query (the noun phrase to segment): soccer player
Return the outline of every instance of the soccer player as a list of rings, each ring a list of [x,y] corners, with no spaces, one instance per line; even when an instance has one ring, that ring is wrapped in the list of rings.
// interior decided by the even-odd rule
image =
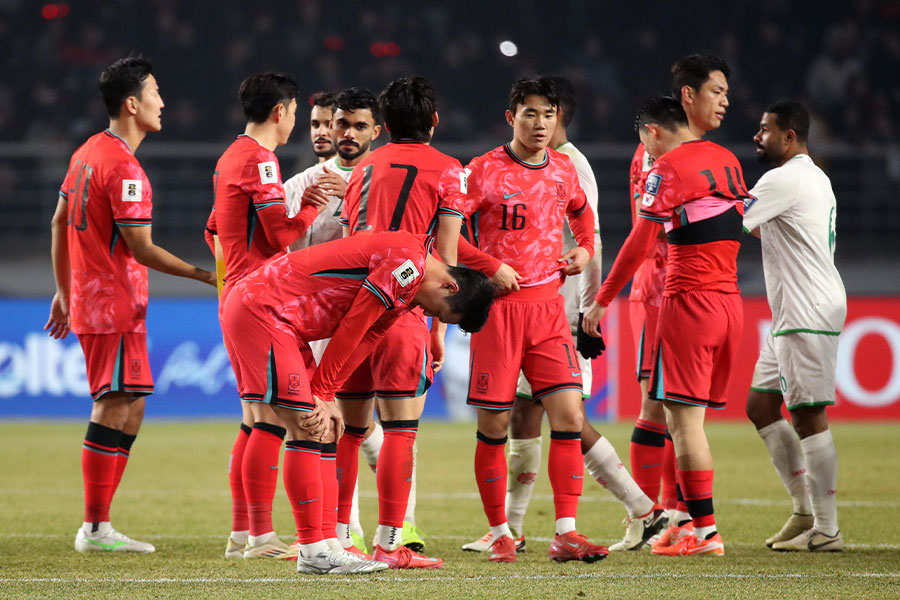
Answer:
[[[640,220],[630,233],[596,299],[583,318],[584,331],[599,336],[599,322],[611,302],[640,265],[652,245],[660,222],[664,225],[669,245],[663,301],[660,307],[649,396],[663,404],[677,459],[677,478],[693,524],[693,535],[684,535],[670,546],[654,546],[653,553],[663,555],[724,554],[724,545],[716,527],[712,499],[713,469],[712,458],[703,427],[706,408],[724,408],[729,374],[743,326],[743,316],[737,284],[736,264],[744,199],[747,195],[739,162],[730,151],[711,142],[701,140],[691,131],[685,111],[677,99],[663,96],[650,99],[638,115],[635,125],[644,146],[656,159],[648,177],[641,201]]]
[[[508,521],[518,551],[524,550],[525,544],[523,522],[541,461],[541,422],[544,410],[540,403],[533,401],[530,384],[520,371],[512,413],[507,464],[507,490],[505,504]],[[585,415],[581,441],[585,465],[593,477],[626,505],[630,520],[626,538],[612,546],[610,550],[637,550],[668,523],[665,512],[639,488],[623,465],[612,445],[595,430]],[[588,398],[591,390],[592,372],[591,359],[601,354],[604,349],[602,339],[583,335],[578,339],[583,307],[589,306],[600,287],[602,276],[601,243],[598,229],[594,231],[595,255],[588,264],[584,273],[567,277],[560,290],[565,300],[567,320],[578,351],[578,366],[582,373],[583,398]],[[576,102],[573,86],[565,77],[554,75],[541,77],[556,88],[560,98],[556,125],[549,146],[572,160],[590,206],[596,207],[598,202],[597,184],[589,162],[567,138],[567,129],[575,114]],[[489,531],[480,540],[463,545],[463,551],[487,551],[493,543],[493,534]],[[563,226],[564,251],[572,250],[577,244],[569,227]]]
[[[331,136],[331,126],[333,115],[333,103],[335,94],[322,91],[314,94],[311,99],[311,106],[309,126],[309,132],[314,152],[320,164],[332,158],[337,152]]]
[[[594,254],[595,219],[570,158],[548,148],[556,126],[559,97],[557,88],[544,79],[522,78],[512,85],[506,118],[514,133],[511,141],[471,161],[454,189],[442,198],[438,238],[442,256],[453,263],[462,218],[479,211],[479,239],[482,250],[506,262],[521,275],[519,290],[497,298],[485,329],[471,338],[468,404],[477,407],[477,446],[475,456],[475,476],[493,538],[490,561],[515,562],[517,552],[504,507],[507,473],[504,450],[520,369],[531,385],[533,399],[541,401],[551,424],[551,443],[548,469],[556,508],[556,536],[550,547],[550,557],[557,561],[580,560],[591,562],[606,557],[607,548],[595,545],[576,532],[575,521],[584,472],[580,441],[583,427],[582,376],[559,289],[565,275],[580,274]],[[566,216],[578,245],[563,253],[563,226]]]
[[[412,516],[409,512],[418,420],[423,410],[426,392],[443,361],[443,327],[433,320],[430,334],[422,311],[412,311],[405,314],[385,336],[370,358],[349,378],[337,395],[346,410],[344,414],[350,433],[341,441],[342,464],[350,477],[360,437],[353,434],[368,426],[374,400],[378,403],[384,439],[378,461],[379,524],[376,533],[374,556],[396,568],[439,567],[442,560],[421,555],[424,544],[422,533],[413,523],[412,541],[403,524]],[[390,143],[376,150],[356,166],[347,188],[342,217],[346,232],[351,235],[397,230],[421,234],[430,233],[436,221],[441,182],[445,172],[455,170],[457,181],[461,163],[429,146],[433,131],[438,122],[435,88],[422,77],[413,76],[392,81],[379,95],[379,107],[391,139]],[[465,244],[467,265],[515,283],[515,275],[508,267]],[[408,547],[410,543],[418,545],[418,551]]]
[[[483,326],[491,305],[493,289],[486,276],[469,269],[448,267],[431,255],[433,239],[429,236],[395,232],[351,237],[318,245],[274,259],[239,282],[226,300],[223,322],[226,343],[232,348],[235,368],[241,372],[241,397],[246,401],[270,406],[287,427],[290,436],[285,457],[283,479],[299,534],[298,571],[310,573],[366,572],[388,568],[388,564],[330,547],[325,541],[322,530],[321,438],[329,429],[340,438],[344,422],[332,399],[341,384],[376,348],[387,330],[414,309],[445,322],[459,323],[464,330],[477,331]],[[304,354],[309,340],[332,337],[313,376],[309,377]],[[382,453],[379,470],[386,470]],[[442,566],[433,560],[429,567]]]
[[[836,202],[829,178],[814,164],[808,153],[809,113],[799,102],[783,101],[767,106],[754,139],[760,161],[773,163],[777,167],[764,174],[750,191],[751,197],[745,203],[744,229],[761,238],[767,294],[772,312],[772,329],[759,356],[747,401],[747,413],[764,442],[775,467],[793,501],[793,513],[780,531],[765,541],[774,550],[843,551],[843,540],[838,528],[836,500],[837,476],[837,456],[825,409],[835,401],[835,374],[839,335],[846,317],[846,296],[842,280],[834,264]],[[781,406],[787,405],[793,424],[793,430],[782,415]]]
[[[207,240],[213,249],[212,235],[216,235],[224,261],[226,274],[220,298],[220,321],[225,300],[233,287],[239,280],[268,260],[285,253],[285,248],[305,231],[325,206],[325,200],[310,196],[296,217],[288,218],[278,160],[274,153],[275,148],[286,143],[294,127],[298,92],[296,83],[288,74],[268,72],[250,76],[240,85],[239,96],[247,121],[246,129],[226,150],[217,163],[213,181],[215,204],[207,225]],[[229,466],[229,479],[232,495],[232,529],[225,551],[226,558],[295,558],[297,553],[278,538],[272,526],[271,507],[276,487],[279,456],[285,429],[272,409],[266,404],[249,404],[245,400],[242,404],[243,416],[241,428],[233,446]],[[235,364],[233,352],[225,342],[238,383],[243,375]]]
[[[89,138],[72,156],[52,222],[52,259],[56,288],[46,328],[52,338],[63,339],[71,329],[83,348],[93,405],[82,452],[82,469],[85,498],[85,517],[74,543],[76,551],[154,552],[154,545],[130,539],[110,525],[110,506],[143,419],[146,396],[153,392],[153,380],[148,361],[145,318],[148,299],[148,268],[216,285],[215,274],[192,266],[153,243],[151,234],[152,194],[150,183],[134,154],[148,132],[160,132],[163,103],[150,62],[137,56],[118,60],[101,73],[98,85],[110,118],[108,129]]]
[[[334,96],[332,125],[329,134],[337,151],[336,155],[305,170],[286,181],[284,185],[289,216],[299,212],[302,206],[304,196],[316,196],[328,203],[306,232],[289,249],[296,250],[343,237],[340,216],[346,184],[355,166],[370,154],[372,141],[378,138],[381,130],[377,98],[368,90],[352,86]],[[324,531],[327,539],[336,537],[349,551],[366,553],[367,549],[358,514],[358,486],[356,482],[358,460],[347,461],[347,440],[352,439],[352,451],[359,451],[360,445],[355,438],[363,435],[361,445],[369,463],[374,469],[383,437],[380,425],[370,423],[363,433],[353,427],[345,432],[343,445],[326,444],[323,448],[323,483],[326,487]],[[310,347],[316,360],[320,360],[327,345],[328,339],[310,342]],[[332,467],[346,483],[338,504],[338,481],[331,471]],[[342,531],[336,534],[335,516]],[[338,407],[345,411],[342,400],[338,400]]]
[[[663,406],[648,396],[648,385],[652,367],[652,345],[655,338],[659,307],[662,301],[665,280],[667,249],[664,233],[660,228],[660,235],[655,239],[650,251],[634,276],[629,297],[629,315],[637,351],[637,376],[641,393],[640,413],[632,434],[630,449],[630,462],[634,479],[645,493],[655,501],[658,497],[662,478],[662,504],[669,512],[669,527],[654,544],[666,546],[691,531],[692,524],[683,499],[679,499],[675,473],[675,456],[671,437],[668,433]],[[679,100],[687,116],[690,130],[699,138],[720,127],[728,106],[728,78],[730,71],[725,61],[715,55],[693,54],[676,61],[671,68],[671,88],[674,97]],[[654,159],[640,142],[631,163],[630,178],[632,225],[636,226],[645,183]],[[634,535],[629,529],[625,536]]]

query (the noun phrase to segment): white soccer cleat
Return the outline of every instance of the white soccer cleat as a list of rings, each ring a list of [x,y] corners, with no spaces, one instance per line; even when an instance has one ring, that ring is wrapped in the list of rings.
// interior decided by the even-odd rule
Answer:
[[[266,558],[271,558],[287,560],[293,560],[297,558],[298,554],[298,548],[285,544],[274,532],[264,542],[254,545],[246,544],[242,557],[246,560]]]
[[[789,541],[804,532],[813,528],[814,523],[814,519],[812,515],[805,515],[793,513],[785,523],[779,532],[766,540],[766,546],[771,548],[775,543]]]
[[[330,550],[321,552],[311,557],[304,557],[302,553],[297,556],[297,569],[298,573],[322,574],[356,574],[376,572],[388,569],[389,565],[381,561],[369,560],[352,553],[344,551],[336,552]]]
[[[247,546],[246,543],[239,543],[230,535],[227,542],[224,555],[225,559],[233,560],[234,559],[242,559]]]
[[[149,543],[134,540],[112,528],[109,522],[99,524],[97,531],[87,531],[83,527],[79,528],[74,545],[76,550],[83,553],[94,552],[122,552],[151,553],[155,551],[155,547]]]
[[[839,530],[834,536],[828,536],[814,529],[810,529],[787,541],[776,542],[772,545],[772,549],[778,551],[798,551],[821,552],[841,552],[844,548],[844,543]]]
[[[623,539],[609,547],[609,551],[628,551],[639,550],[661,531],[668,525],[668,518],[665,509],[657,505],[648,514],[641,517],[627,518],[627,528]]]

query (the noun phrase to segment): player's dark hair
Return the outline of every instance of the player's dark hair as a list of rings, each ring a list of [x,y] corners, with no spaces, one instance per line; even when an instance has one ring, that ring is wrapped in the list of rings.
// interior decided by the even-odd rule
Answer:
[[[645,124],[655,124],[673,132],[682,127],[688,127],[688,121],[686,113],[679,100],[672,97],[659,95],[652,97],[645,102],[636,117],[634,123],[635,131],[639,133]]]
[[[376,124],[380,122],[380,114],[378,104],[378,100],[372,92],[367,89],[358,87],[351,87],[342,91],[335,96],[333,104],[335,109],[340,109],[348,111],[353,111],[361,109],[369,109]]]
[[[527,96],[540,96],[546,98],[552,106],[558,107],[560,103],[560,95],[557,87],[549,82],[546,78],[536,77],[524,77],[516,81],[511,88],[509,95],[509,109],[514,115],[519,104],[523,104]]]
[[[789,100],[775,102],[770,104],[765,108],[765,112],[776,115],[776,125],[783,131],[794,130],[798,142],[805,143],[808,139],[810,123],[809,113],[805,106],[799,102]]]
[[[430,141],[430,134],[433,123],[433,115],[437,109],[437,100],[435,87],[431,82],[419,76],[412,76],[393,80],[378,96],[379,109],[390,134],[391,141],[412,140],[424,143]]]
[[[327,108],[332,108],[337,94],[331,92],[319,91],[310,96],[309,102],[310,108],[317,106]]]
[[[485,274],[465,267],[449,266],[447,271],[456,281],[459,288],[458,292],[449,296],[447,300],[452,312],[462,316],[459,326],[466,332],[473,333],[481,330],[486,322],[494,298],[495,290],[494,286]]]
[[[292,99],[297,99],[299,91],[297,83],[291,76],[285,73],[266,72],[253,75],[247,78],[241,83],[239,91],[239,99],[248,122],[261,123],[267,121],[273,109],[280,103],[284,103],[286,107]]]
[[[560,75],[544,75],[539,78],[544,79],[556,88],[559,102],[558,107],[562,112],[560,121],[564,128],[569,126],[576,112],[577,105],[574,88],[572,84],[567,78]]]
[[[150,62],[140,56],[130,56],[118,60],[101,72],[98,81],[98,86],[109,116],[113,119],[118,119],[122,105],[126,98],[132,96],[141,97],[142,88],[147,78],[152,72],[152,66]]]
[[[675,62],[671,68],[671,86],[674,97],[680,100],[682,87],[688,85],[697,92],[701,87],[709,78],[711,73],[715,71],[721,71],[727,79],[730,75],[730,70],[726,62],[718,56],[710,54],[692,54]]]

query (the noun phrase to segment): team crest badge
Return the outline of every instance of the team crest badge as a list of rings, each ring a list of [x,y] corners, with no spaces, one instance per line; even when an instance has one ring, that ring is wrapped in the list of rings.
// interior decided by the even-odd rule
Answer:
[[[487,393],[489,385],[489,373],[485,372],[479,372],[478,374],[476,386],[479,393]]]
[[[559,181],[555,182],[557,197],[558,202],[565,202],[568,196],[567,191],[567,185],[563,182]]]
[[[288,392],[292,394],[297,394],[300,390],[300,386],[301,378],[299,374],[295,373],[289,373],[288,384]]]
[[[278,183],[278,177],[276,165],[274,161],[266,161],[258,164],[258,168],[262,185],[264,184]]]
[[[403,288],[407,286],[419,276],[419,272],[416,267],[410,259],[408,259],[396,269],[392,273],[395,278]]]
[[[142,202],[142,180],[122,180],[122,202]]]
[[[132,378],[136,378],[141,376],[141,361],[137,359],[132,359],[130,363],[130,373]]]

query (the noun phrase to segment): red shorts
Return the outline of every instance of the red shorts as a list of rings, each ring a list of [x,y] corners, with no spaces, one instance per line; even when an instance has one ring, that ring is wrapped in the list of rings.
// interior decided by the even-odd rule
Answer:
[[[94,401],[111,392],[125,392],[135,395],[148,395],[154,392],[153,379],[149,363],[145,333],[129,333],[107,334],[78,334],[78,338],[83,350],[91,396]]]
[[[314,407],[309,385],[309,373],[307,367],[307,356],[311,357],[307,344],[295,335],[279,329],[262,321],[246,308],[239,294],[235,293],[228,296],[223,312],[223,334],[235,374],[239,382],[238,390],[242,400],[249,402],[261,402],[294,410],[311,411]]]
[[[650,378],[653,360],[653,344],[656,338],[656,330],[659,308],[650,304],[638,301],[631,301],[629,314],[631,327],[634,338],[634,344],[637,351],[636,361],[638,381]]]
[[[513,406],[520,369],[532,387],[532,397],[536,401],[562,390],[575,390],[582,394],[582,378],[570,328],[565,315],[564,298],[558,292],[558,284],[553,284],[525,289],[495,299],[485,327],[472,335],[470,349],[470,378],[467,403],[475,407],[497,410],[509,410]]]
[[[665,297],[659,310],[659,323],[653,370],[648,394],[650,398],[719,409],[724,408],[729,377],[743,329],[743,313],[740,295],[708,291],[692,291]]]
[[[415,398],[424,394],[430,386],[434,377],[430,347],[430,335],[423,311],[417,309],[403,314],[387,331],[376,347],[371,356],[364,360],[343,385],[335,397],[341,400],[365,400],[377,396],[382,398],[399,399]]]

